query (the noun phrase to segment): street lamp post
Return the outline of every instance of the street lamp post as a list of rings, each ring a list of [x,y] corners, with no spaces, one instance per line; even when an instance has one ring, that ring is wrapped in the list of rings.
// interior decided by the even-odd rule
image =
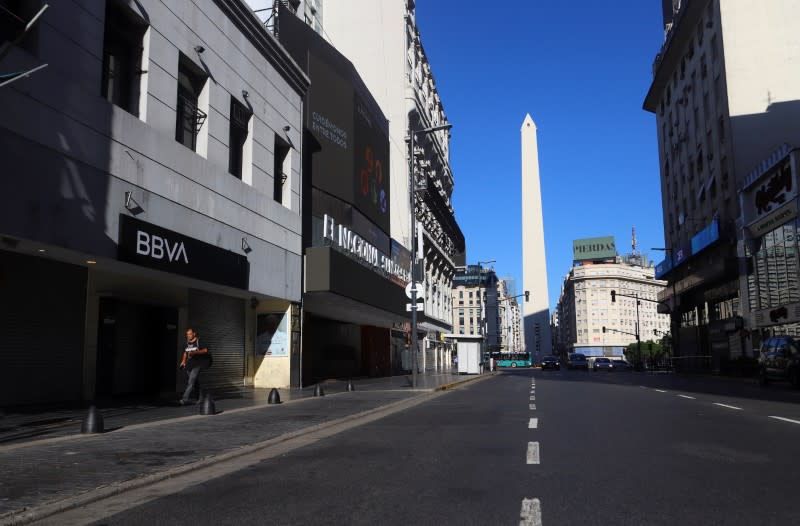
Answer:
[[[452,128],[451,123],[418,130],[410,130],[407,140],[409,144],[409,181],[411,214],[411,299],[411,311],[412,315],[411,330],[412,379],[412,388],[417,388],[418,349],[417,320],[417,261],[416,209],[415,211],[417,186],[415,164],[415,140],[417,135],[425,135],[433,132]]]
[[[672,336],[673,347],[672,352],[673,357],[677,355],[679,356],[680,322],[680,316],[678,308],[678,300],[676,290],[677,275],[675,273],[674,249],[667,247],[655,247],[650,250],[664,251],[669,255],[670,261],[670,270],[673,274],[672,279],[672,300],[671,317],[673,321]]]

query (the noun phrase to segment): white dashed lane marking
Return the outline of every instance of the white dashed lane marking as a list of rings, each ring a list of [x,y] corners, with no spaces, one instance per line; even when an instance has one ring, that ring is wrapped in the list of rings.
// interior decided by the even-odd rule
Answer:
[[[655,391],[662,393],[666,393],[667,391],[659,389],[655,389]]]
[[[769,418],[775,419],[796,424],[800,424],[800,420],[796,420],[778,416],[769,416]]]
[[[527,457],[527,464],[540,464],[540,453],[539,442],[528,442]]]
[[[530,396],[529,400],[532,401],[536,400],[536,399],[535,395],[531,395],[533,396]]]
[[[529,404],[530,411],[531,410],[536,410],[536,404]]]
[[[743,408],[730,405],[719,403],[713,403],[713,405],[717,405],[718,406],[736,410],[743,410],[741,409]]]
[[[677,396],[688,399],[695,400],[696,398],[691,396],[679,394]]]
[[[531,499],[523,499],[521,507],[520,518],[521,518],[519,526],[542,526],[541,511],[541,504],[539,499],[535,498]]]
[[[538,427],[538,418],[530,418],[528,428],[531,429],[537,429]]]

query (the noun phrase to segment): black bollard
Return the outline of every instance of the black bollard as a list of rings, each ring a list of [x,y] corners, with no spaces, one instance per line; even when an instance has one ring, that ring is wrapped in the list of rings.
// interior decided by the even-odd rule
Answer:
[[[215,415],[216,413],[215,406],[213,398],[210,393],[206,393],[205,397],[203,399],[201,406],[200,414],[205,415]]]
[[[348,380],[348,382],[346,386],[346,390],[347,392],[351,392],[355,391],[355,388],[351,380]]]
[[[85,434],[94,433],[104,433],[104,422],[102,414],[97,409],[95,405],[91,405],[86,416],[82,422],[81,429],[81,433]]]
[[[272,388],[268,396],[267,404],[280,404],[281,402],[279,393],[277,389],[276,388]]]
[[[316,384],[313,396],[315,397],[319,397],[324,396],[324,392],[320,384]]]

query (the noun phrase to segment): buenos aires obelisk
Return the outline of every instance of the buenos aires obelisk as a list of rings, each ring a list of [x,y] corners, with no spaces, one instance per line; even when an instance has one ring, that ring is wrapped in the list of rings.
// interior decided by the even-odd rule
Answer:
[[[537,138],[537,128],[531,116],[527,114],[521,127],[522,229],[523,274],[524,290],[530,293],[529,301],[522,304],[524,313],[523,326],[526,350],[537,360],[552,353],[546,261]]]

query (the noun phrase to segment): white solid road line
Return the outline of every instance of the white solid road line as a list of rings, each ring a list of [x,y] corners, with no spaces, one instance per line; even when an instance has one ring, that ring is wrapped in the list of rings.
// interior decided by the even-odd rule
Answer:
[[[690,396],[681,394],[677,395],[677,396],[688,399],[694,400],[697,398]]]
[[[713,405],[717,405],[718,406],[736,410],[742,410],[742,408],[725,404],[719,403],[713,403]]]
[[[538,418],[530,418],[528,428],[531,429],[537,429],[538,427]]]
[[[775,419],[779,420],[796,424],[800,424],[800,420],[796,420],[778,416],[769,416],[769,418]]]
[[[521,507],[520,518],[521,518],[519,526],[542,526],[541,511],[541,504],[539,499],[535,498],[531,499],[523,499]]]
[[[539,442],[528,442],[527,457],[527,464],[540,464],[540,457]]]
[[[530,404],[529,406],[530,410],[536,410],[536,404]]]
[[[666,393],[667,391],[659,389],[655,389],[655,391],[662,393]]]

